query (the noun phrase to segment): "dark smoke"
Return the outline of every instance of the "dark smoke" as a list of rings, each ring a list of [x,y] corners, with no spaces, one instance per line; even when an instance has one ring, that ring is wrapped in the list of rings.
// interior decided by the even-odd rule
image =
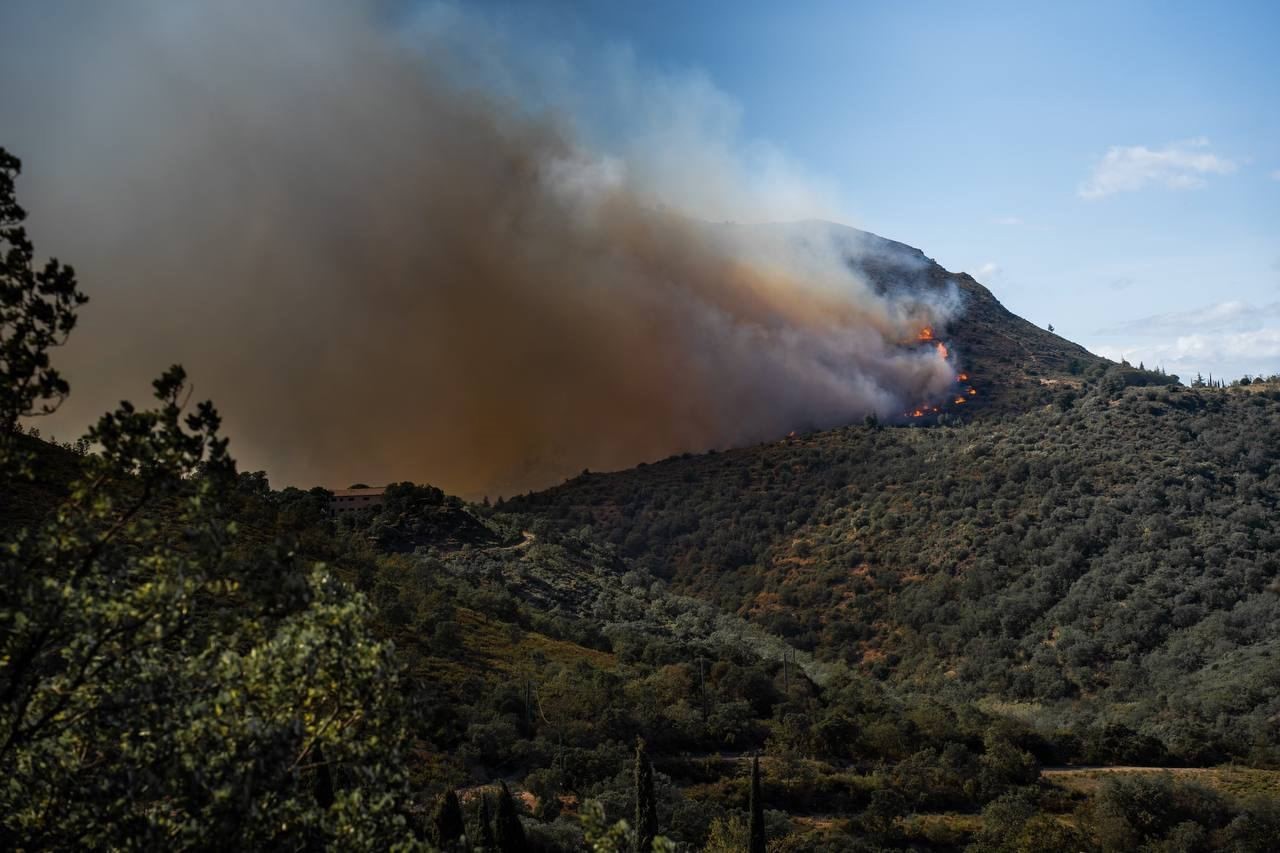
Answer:
[[[699,188],[686,186],[683,200],[654,196],[629,160],[589,151],[567,119],[467,83],[451,52],[408,48],[402,32],[380,20],[380,6],[298,3],[35,4],[8,12],[0,37],[0,141],[28,164],[20,189],[39,247],[75,264],[92,299],[72,344],[59,355],[74,392],[53,426],[66,437],[120,397],[140,397],[149,377],[178,360],[222,410],[243,464],[266,469],[278,485],[414,479],[473,495],[544,485],[584,468],[613,469],[676,452],[730,446],[902,409],[949,386],[952,369],[927,349],[900,346],[922,325],[941,320],[939,306],[876,297],[829,252],[758,240],[751,229],[712,227],[688,215]],[[670,150],[651,162],[679,160]]]

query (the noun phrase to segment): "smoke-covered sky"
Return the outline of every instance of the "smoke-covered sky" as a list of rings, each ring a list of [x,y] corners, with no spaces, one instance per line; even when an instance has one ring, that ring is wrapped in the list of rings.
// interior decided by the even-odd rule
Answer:
[[[1014,312],[1105,355],[1160,365],[1183,376],[1280,373],[1280,323],[1264,309],[1280,298],[1280,111],[1275,108],[1280,80],[1280,4],[1270,0],[1075,0],[1066,4],[1017,0],[862,0],[691,2],[678,0],[619,3],[566,0],[477,0],[522,16],[524,29],[550,28],[601,41],[622,40],[662,67],[697,65],[743,107],[743,125],[845,188],[860,226],[922,248],[948,269],[973,273]],[[1263,310],[1241,312],[1231,328],[1207,329],[1194,318],[1230,314],[1239,303]]]
[[[903,408],[944,391],[954,370],[929,347],[906,345],[921,325],[945,321],[949,304],[873,295],[825,240],[760,239],[756,230],[711,223],[841,216],[840,198],[766,142],[743,136],[739,106],[699,73],[653,69],[626,48],[577,49],[517,34],[503,18],[450,5],[402,6],[322,0],[271,3],[123,2],[92,4],[32,2],[6,5],[0,40],[0,143],[25,160],[19,189],[38,248],[75,265],[92,300],[59,363],[72,383],[72,398],[43,429],[66,439],[119,399],[144,397],[149,380],[174,361],[186,365],[198,395],[217,402],[244,468],[265,468],[275,484],[327,485],[412,479],[470,495],[505,493],[550,483],[584,468],[616,468],[678,452],[736,445]]]

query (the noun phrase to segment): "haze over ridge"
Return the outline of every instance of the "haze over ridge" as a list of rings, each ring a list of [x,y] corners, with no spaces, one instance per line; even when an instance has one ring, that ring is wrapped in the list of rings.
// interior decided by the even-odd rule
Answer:
[[[111,13],[77,11],[76,27],[62,27],[71,8],[22,8],[21,44],[3,46],[20,61],[38,50],[69,62],[0,97],[3,115],[17,116],[13,146],[29,163],[23,187],[42,246],[75,261],[94,300],[64,358],[74,395],[50,427],[65,438],[121,396],[138,397],[147,380],[175,358],[186,364],[200,395],[219,403],[241,460],[281,483],[304,485],[416,478],[474,496],[544,485],[584,468],[617,468],[676,452],[748,443],[788,432],[896,412],[949,386],[954,370],[930,348],[902,347],[921,325],[941,322],[954,306],[932,297],[878,295],[848,269],[840,246],[761,241],[692,218],[721,207],[725,175],[745,174],[729,140],[675,137],[687,150],[628,156],[594,150],[580,137],[576,120],[467,82],[467,66],[431,27],[392,28],[373,4],[300,3],[113,7]],[[769,190],[750,200],[728,199],[750,213],[768,212],[775,192],[789,215],[806,193],[768,180]],[[674,179],[663,171],[682,154],[710,168],[705,194],[682,168]]]

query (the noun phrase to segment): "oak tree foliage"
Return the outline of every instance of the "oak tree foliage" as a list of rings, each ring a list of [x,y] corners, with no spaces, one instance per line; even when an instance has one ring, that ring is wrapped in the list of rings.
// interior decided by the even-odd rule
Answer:
[[[149,409],[125,403],[101,418],[88,435],[92,448],[64,499],[37,523],[0,527],[0,844],[6,848],[315,848],[372,849],[414,845],[404,812],[401,752],[404,741],[392,649],[369,633],[366,602],[342,586],[323,566],[307,564],[285,540],[247,548],[235,519],[235,468],[212,403],[190,404],[185,372],[175,365],[154,382],[155,400]],[[13,190],[19,161],[0,148],[0,490],[8,497],[33,481],[32,458],[50,449],[20,431],[19,419],[54,409],[70,390],[49,359],[75,326],[75,310],[85,302],[72,269],[52,260],[38,267]]]

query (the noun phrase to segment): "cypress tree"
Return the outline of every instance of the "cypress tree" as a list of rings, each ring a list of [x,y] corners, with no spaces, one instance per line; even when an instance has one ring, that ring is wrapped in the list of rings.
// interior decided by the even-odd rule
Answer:
[[[489,800],[487,793],[482,792],[480,797],[478,842],[481,849],[488,851],[497,850],[497,845],[495,840],[488,802]]]
[[[440,799],[434,819],[435,842],[441,847],[446,849],[460,841],[466,833],[464,820],[461,806],[455,791],[451,789]]]
[[[494,831],[497,850],[501,853],[524,853],[528,848],[522,825],[518,816],[513,798],[506,784],[502,780],[501,784],[494,823]]]
[[[334,803],[336,798],[331,773],[328,764],[325,760],[322,747],[317,745],[315,753],[318,769],[314,791],[317,804],[323,809],[329,809]]]
[[[657,818],[653,768],[647,754],[644,741],[638,738],[636,751],[634,776],[635,780],[635,847],[636,853],[646,853],[651,850],[657,833]]]
[[[750,814],[749,831],[749,853],[766,853],[766,841],[758,755],[753,757],[751,771],[750,796],[749,810]]]

